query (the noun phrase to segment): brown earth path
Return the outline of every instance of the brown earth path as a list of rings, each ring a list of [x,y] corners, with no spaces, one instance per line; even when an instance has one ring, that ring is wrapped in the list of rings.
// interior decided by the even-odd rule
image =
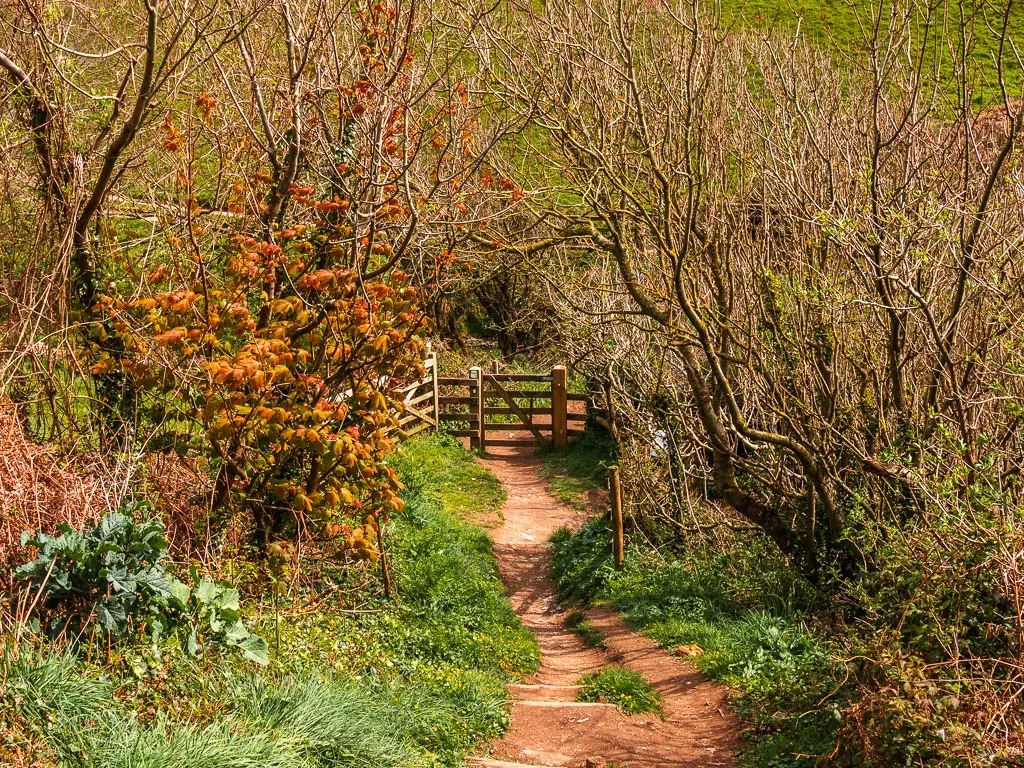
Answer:
[[[536,635],[541,653],[541,669],[522,685],[512,686],[513,704],[511,729],[495,746],[491,758],[471,758],[470,765],[500,768],[522,765],[561,766],[614,766],[633,768],[725,768],[736,765],[740,730],[731,709],[726,689],[704,679],[696,669],[654,644],[651,640],[630,630],[612,610],[601,606],[587,610],[587,618],[602,633],[607,649],[590,649],[564,623],[567,611],[559,605],[555,586],[550,577],[550,552],[546,541],[561,526],[578,527],[587,516],[552,498],[539,472],[540,462],[528,448],[492,448],[481,462],[495,473],[508,493],[501,523],[492,530],[500,571],[511,600],[525,627]],[[665,720],[649,714],[625,717],[613,705],[575,703],[575,682],[582,674],[615,663],[641,673],[664,697]]]

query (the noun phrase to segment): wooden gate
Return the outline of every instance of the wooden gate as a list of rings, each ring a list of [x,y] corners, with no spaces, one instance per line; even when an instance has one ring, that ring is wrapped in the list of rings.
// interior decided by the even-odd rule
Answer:
[[[471,446],[485,450],[489,446],[552,445],[557,448],[565,448],[570,435],[581,433],[586,416],[585,408],[569,408],[569,402],[587,402],[586,396],[568,393],[565,366],[557,366],[548,374],[517,374],[487,373],[479,368],[471,368],[467,378],[438,377],[438,423],[452,427],[452,434],[470,439]]]
[[[404,439],[430,428],[437,428],[439,408],[438,365],[436,353],[429,352],[424,361],[425,374],[421,379],[405,388],[402,409],[398,415],[400,435]]]

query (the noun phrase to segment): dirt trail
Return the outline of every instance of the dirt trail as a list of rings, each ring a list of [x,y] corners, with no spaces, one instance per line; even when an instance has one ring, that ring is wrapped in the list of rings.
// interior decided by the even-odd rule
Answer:
[[[560,607],[550,574],[549,536],[560,526],[578,527],[587,517],[551,497],[538,470],[541,462],[528,451],[495,447],[482,462],[498,476],[507,492],[503,523],[492,530],[501,574],[512,602],[526,627],[536,635],[541,653],[541,668],[533,678],[512,689],[515,700],[510,731],[496,745],[491,759],[472,758],[473,765],[497,768],[522,764],[550,766],[616,765],[625,768],[704,768],[735,766],[739,745],[738,728],[724,688],[704,680],[697,670],[626,627],[615,613],[603,606],[589,610],[586,617],[603,633],[607,649],[590,649],[563,623],[567,611]],[[664,696],[665,720],[652,715],[623,716],[612,705],[574,703],[577,690],[572,684],[584,673],[615,663],[636,670],[651,682]]]

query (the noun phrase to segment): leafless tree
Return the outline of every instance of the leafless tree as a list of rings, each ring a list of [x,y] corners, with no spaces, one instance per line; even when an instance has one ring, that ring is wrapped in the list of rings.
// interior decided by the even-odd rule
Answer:
[[[914,519],[949,499],[986,506],[981,487],[1015,500],[1022,455],[1018,436],[1021,197],[1015,168],[1022,117],[1019,96],[1000,89],[1001,79],[981,92],[967,50],[956,50],[951,68],[911,38],[941,32],[934,9],[910,3],[864,13],[867,53],[844,60],[795,40],[728,31],[700,5],[610,2],[560,3],[510,9],[505,26],[489,27],[488,47],[507,107],[537,113],[536,145],[562,186],[561,216],[576,220],[558,270],[546,267],[553,290],[577,317],[595,363],[620,367],[623,377],[676,393],[685,439],[708,456],[709,474],[718,495],[813,572],[832,567],[854,568],[865,559],[849,535],[864,507],[887,518]],[[1015,56],[1005,14],[991,21],[1002,44],[997,71]],[[995,96],[994,105],[978,115],[974,97]]]

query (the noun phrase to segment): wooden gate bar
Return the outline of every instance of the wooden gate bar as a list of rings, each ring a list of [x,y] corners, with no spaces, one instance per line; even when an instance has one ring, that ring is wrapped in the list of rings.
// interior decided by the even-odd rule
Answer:
[[[431,370],[432,374],[431,381],[432,406],[436,426],[440,425],[439,385],[438,381],[439,377],[439,368],[437,354],[433,350],[430,354]]]
[[[471,374],[475,380],[475,391],[476,399],[475,408],[477,416],[477,426],[478,430],[477,445],[482,452],[486,451],[486,416],[484,411],[485,397],[484,387],[485,389],[484,373],[482,368],[478,367],[471,369]]]
[[[509,407],[485,407],[485,415],[516,415],[514,410]],[[529,412],[530,414],[541,415],[546,415],[550,416],[552,413],[552,408],[532,408]]]
[[[534,375],[526,374],[499,374],[490,374],[490,378],[495,381],[508,382],[526,382],[549,383],[551,380],[551,376],[547,374]]]

